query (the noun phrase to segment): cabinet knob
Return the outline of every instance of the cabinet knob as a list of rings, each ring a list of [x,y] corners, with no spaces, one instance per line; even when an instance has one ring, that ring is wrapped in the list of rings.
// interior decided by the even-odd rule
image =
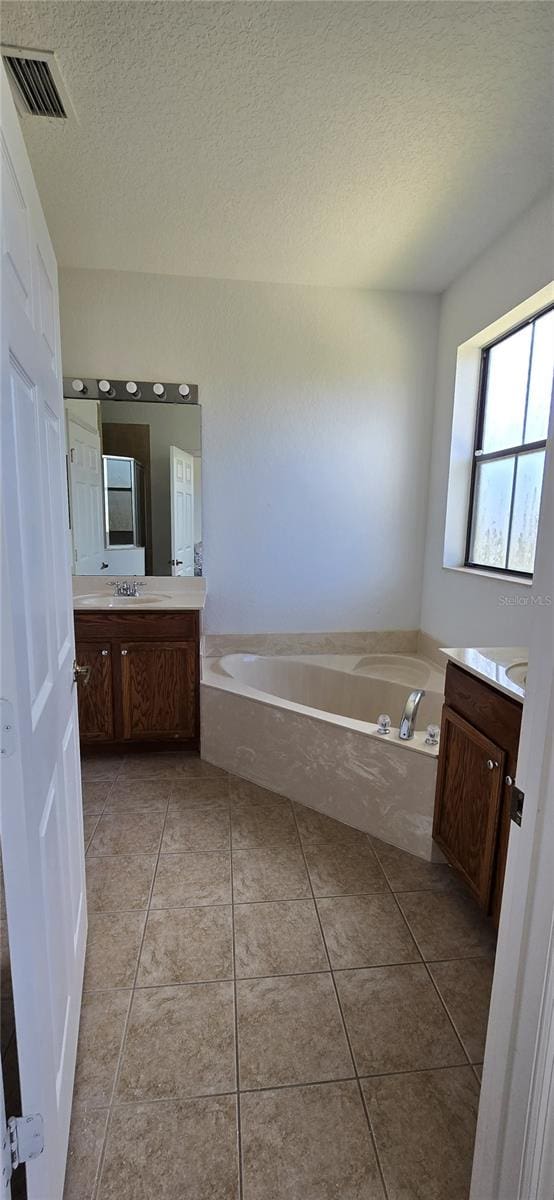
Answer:
[[[121,651],[121,655],[124,656],[126,656],[128,653],[127,649],[122,649]]]
[[[513,785],[514,781],[512,777],[508,774],[505,778],[505,782],[508,787],[514,786]]]
[[[486,763],[486,766],[488,770],[494,770],[492,769],[498,768],[499,764],[497,761],[493,761],[493,760],[489,758]]]
[[[109,654],[109,650],[107,649],[102,649],[101,651],[101,655],[103,656],[107,656]]]

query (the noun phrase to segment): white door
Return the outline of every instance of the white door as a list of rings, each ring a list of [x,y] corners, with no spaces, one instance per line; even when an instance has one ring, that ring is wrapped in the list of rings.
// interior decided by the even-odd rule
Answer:
[[[192,455],[174,446],[170,446],[170,493],[171,515],[171,572],[173,576],[194,576],[194,459]]]
[[[71,1108],[86,938],[86,903],[76,689],[73,683],[74,638],[71,583],[66,541],[68,517],[65,472],[65,438],[56,264],[6,76],[2,67],[2,325],[1,329],[2,569],[1,695],[4,703],[1,734],[8,740],[1,761],[0,825],[23,1115],[41,1114],[44,1121],[45,1151],[27,1165],[28,1200],[61,1200]]]
[[[70,496],[73,561],[73,572],[77,575],[97,575],[102,569],[107,571],[108,561],[105,552],[102,451],[95,404],[76,401],[67,406],[68,468]]]

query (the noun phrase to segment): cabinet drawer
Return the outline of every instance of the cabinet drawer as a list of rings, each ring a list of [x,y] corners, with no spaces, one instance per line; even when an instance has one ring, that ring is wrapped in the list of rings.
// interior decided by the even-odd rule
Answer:
[[[149,640],[182,639],[197,639],[199,630],[199,614],[195,611],[191,612],[176,610],[157,612],[148,610],[138,611],[118,610],[102,611],[96,610],[89,613],[79,611],[75,613],[76,638],[84,640],[99,639],[119,640],[132,639]]]

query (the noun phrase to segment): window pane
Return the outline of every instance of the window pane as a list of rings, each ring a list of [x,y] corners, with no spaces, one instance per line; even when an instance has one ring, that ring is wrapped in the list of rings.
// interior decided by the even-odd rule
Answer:
[[[473,527],[470,558],[472,562],[489,566],[505,567],[506,561],[508,530],[515,459],[511,457],[478,464],[476,478]]]
[[[515,571],[533,572],[545,454],[543,450],[529,454],[521,455],[518,460],[508,566]]]
[[[523,431],[532,326],[528,325],[491,348],[489,355],[482,450],[488,452],[521,444],[523,440]]]
[[[554,362],[554,311],[550,311],[536,321],[533,347],[526,426],[524,439],[527,443],[547,438],[553,380]]]

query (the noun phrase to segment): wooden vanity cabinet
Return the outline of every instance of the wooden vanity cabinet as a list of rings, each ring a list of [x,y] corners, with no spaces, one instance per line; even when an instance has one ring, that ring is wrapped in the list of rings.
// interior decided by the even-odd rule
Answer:
[[[91,667],[88,680],[82,675],[78,682],[78,701],[81,745],[89,747],[98,746],[112,750],[153,746],[166,749],[178,745],[183,748],[198,749],[199,742],[199,613],[180,610],[157,612],[149,610],[138,611],[112,610],[75,613],[76,660],[79,666]]]
[[[511,786],[508,780],[515,779],[522,707],[520,703],[449,661],[446,676],[434,816],[433,837],[450,863],[465,882],[480,906],[498,923],[504,878],[510,824]]]

